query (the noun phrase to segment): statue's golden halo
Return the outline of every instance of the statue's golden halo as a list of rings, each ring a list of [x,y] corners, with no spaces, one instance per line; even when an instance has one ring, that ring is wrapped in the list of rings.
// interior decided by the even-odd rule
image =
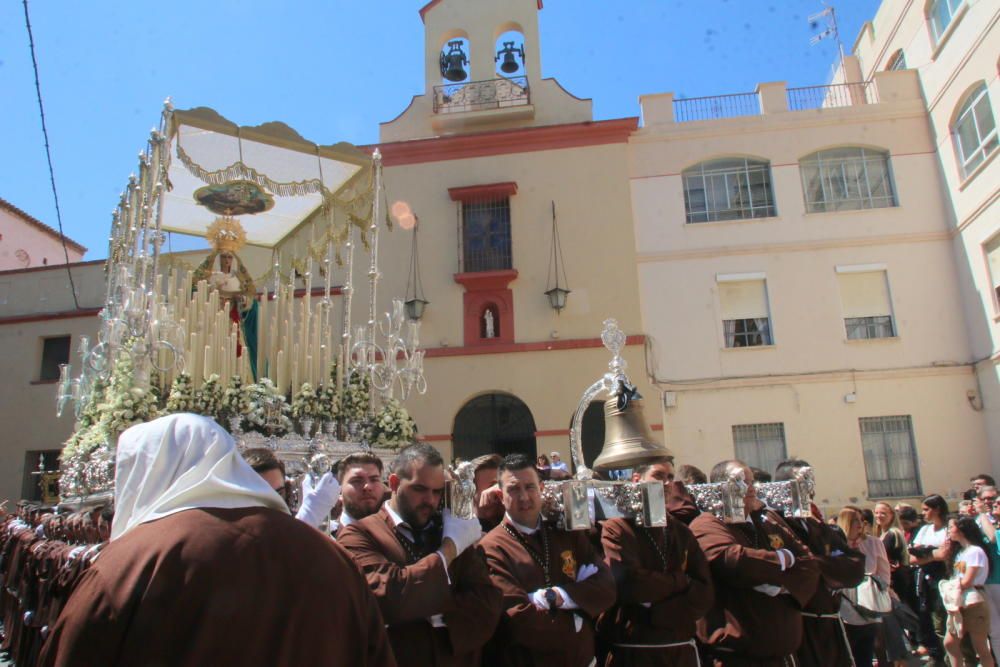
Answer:
[[[225,215],[217,218],[208,228],[206,232],[206,237],[214,249],[219,252],[236,253],[246,245],[247,239],[246,233],[239,221],[231,216]]]

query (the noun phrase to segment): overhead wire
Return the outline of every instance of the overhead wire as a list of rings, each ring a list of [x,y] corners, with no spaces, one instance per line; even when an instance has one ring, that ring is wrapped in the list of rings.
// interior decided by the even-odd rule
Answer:
[[[71,269],[66,238],[63,229],[63,225],[54,172],[40,83],[39,71],[29,13],[28,0],[23,0],[25,23],[29,41],[29,46],[34,75],[34,80],[46,155],[60,239],[64,253],[66,271],[68,276],[75,309],[81,310]]]

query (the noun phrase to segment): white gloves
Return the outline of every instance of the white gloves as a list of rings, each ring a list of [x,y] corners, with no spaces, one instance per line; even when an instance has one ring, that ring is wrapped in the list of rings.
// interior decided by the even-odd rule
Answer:
[[[451,539],[456,548],[456,556],[477,542],[482,536],[481,524],[477,518],[463,519],[456,517],[449,511],[444,511],[443,516],[443,526],[442,539]]]
[[[576,579],[576,583],[582,582],[598,572],[599,568],[593,564],[586,564],[581,566],[577,574]]]
[[[297,519],[317,528],[324,519],[328,517],[340,494],[340,485],[332,473],[326,472],[314,485],[311,475],[307,474],[302,479],[302,503],[296,515]]]
[[[539,589],[528,595],[529,599],[536,609],[540,611],[549,611],[550,609],[549,603],[545,596],[546,589]]]
[[[780,561],[781,571],[783,572],[793,567],[796,561],[794,554],[789,549],[779,549],[775,551]]]

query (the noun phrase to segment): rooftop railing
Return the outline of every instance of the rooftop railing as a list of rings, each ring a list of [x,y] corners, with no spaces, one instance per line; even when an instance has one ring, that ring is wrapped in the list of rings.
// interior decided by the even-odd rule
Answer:
[[[454,113],[530,105],[530,90],[526,76],[508,78],[504,77],[490,80],[449,84],[434,87],[433,111],[437,114]]]
[[[678,99],[673,100],[673,122],[681,122],[712,120],[750,116],[787,111],[800,111],[874,104],[879,101],[877,88],[873,81],[792,88],[785,90],[782,84],[768,84],[756,92]]]
[[[737,94],[680,99],[674,101],[674,116],[676,122],[694,121],[757,115],[761,113],[757,93],[741,93]]]
[[[788,110],[795,111],[829,108],[848,107],[863,104],[873,104],[878,102],[876,87],[869,82],[835,84],[829,85],[792,88],[787,89]]]

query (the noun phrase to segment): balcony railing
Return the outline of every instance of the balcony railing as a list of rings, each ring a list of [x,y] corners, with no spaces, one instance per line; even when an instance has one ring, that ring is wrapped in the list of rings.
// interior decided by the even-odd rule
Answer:
[[[863,104],[873,104],[878,102],[876,87],[869,82],[853,83],[793,88],[787,89],[788,109],[794,111],[828,108],[847,107]]]
[[[742,93],[736,94],[680,99],[674,101],[674,116],[676,122],[681,122],[758,115],[760,111],[757,93]]]
[[[472,82],[457,83],[435,86],[434,93],[433,109],[436,114],[454,113],[530,105],[530,90],[526,76]]]

